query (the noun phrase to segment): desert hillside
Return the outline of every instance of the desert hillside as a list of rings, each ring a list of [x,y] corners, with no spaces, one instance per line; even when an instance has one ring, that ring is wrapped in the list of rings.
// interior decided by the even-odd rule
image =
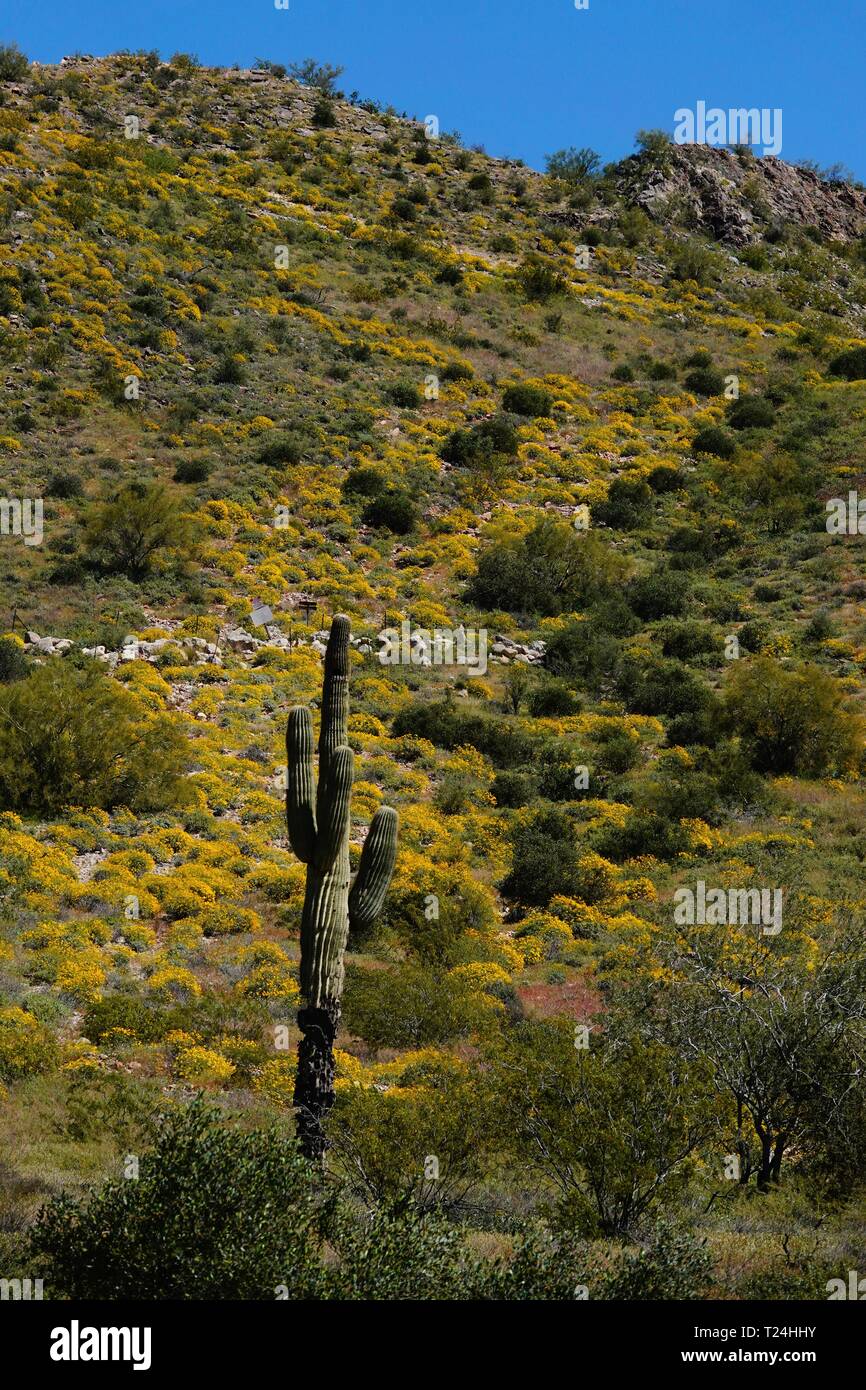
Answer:
[[[142,1154],[141,1199],[159,1206],[177,1156],[149,1168],[155,1112],[166,1106],[193,1149],[217,1111],[261,1149],[292,1136],[306,870],[286,829],[288,709],[308,705],[319,730],[325,646],[336,614],[350,620],[348,743],[355,757],[347,854],[353,872],[379,807],[399,815],[396,865],[387,895],[349,936],[325,1167],[345,1210],[326,1238],[343,1261],[317,1263],[320,1209],[218,1297],[268,1297],[278,1268],[296,1296],[389,1297],[390,1281],[420,1297],[574,1297],[575,1276],[598,1297],[824,1298],[827,1281],[866,1261],[862,1157],[866,1128],[866,942],[864,938],[866,610],[866,190],[750,151],[674,146],[654,131],[612,167],[566,148],[544,174],[463,146],[459,135],[338,90],[327,69],[206,70],[185,56],[122,55],[7,67],[0,91],[0,1025],[0,1264],[25,1276],[38,1255],[59,1292],[120,1298],[138,1275],[136,1249],[104,1238],[95,1276],[82,1198],[91,1183],[123,1188],[123,1163]],[[281,1177],[279,1209],[313,1203],[300,1167]],[[381,1267],[370,1259],[358,1212],[374,1223]]]

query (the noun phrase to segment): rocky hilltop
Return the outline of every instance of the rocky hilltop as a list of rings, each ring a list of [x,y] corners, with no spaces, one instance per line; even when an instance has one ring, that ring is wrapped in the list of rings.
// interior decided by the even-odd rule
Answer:
[[[643,155],[634,155],[615,166],[615,187],[629,205],[640,208],[657,223],[676,223],[734,245],[752,244],[790,224],[815,230],[823,239],[845,241],[859,238],[866,228],[866,189],[850,183],[822,179],[816,172],[772,156],[757,158],[752,154],[705,146],[671,145],[667,159],[656,166]]]

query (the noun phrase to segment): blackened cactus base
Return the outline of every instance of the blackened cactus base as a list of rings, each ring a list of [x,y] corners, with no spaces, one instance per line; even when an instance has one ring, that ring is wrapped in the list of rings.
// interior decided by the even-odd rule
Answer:
[[[306,1157],[315,1162],[322,1162],[327,1145],[324,1123],[333,1104],[336,1071],[333,1047],[339,1025],[341,1010],[339,1002],[327,1000],[324,1007],[299,1009],[298,1025],[303,1034],[298,1046],[298,1064],[293,1102],[295,1108],[297,1137],[302,1151]]]

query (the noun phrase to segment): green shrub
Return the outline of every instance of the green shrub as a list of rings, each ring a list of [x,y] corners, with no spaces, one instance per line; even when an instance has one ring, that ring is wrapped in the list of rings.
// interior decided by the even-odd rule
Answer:
[[[58,469],[49,479],[45,488],[45,495],[60,500],[78,500],[85,495],[84,483],[78,474]]]
[[[554,616],[579,609],[614,584],[623,573],[624,563],[606,544],[603,539],[591,533],[580,533],[564,522],[546,516],[527,534],[491,544],[479,555],[475,577],[470,582],[466,597],[483,608]]]
[[[499,454],[512,458],[516,456],[519,444],[518,435],[511,421],[506,416],[494,416],[467,430],[459,429],[452,432],[446,439],[441,450],[441,457],[446,461],[459,466],[466,466],[479,456]]]
[[[648,856],[664,861],[671,861],[687,851],[689,840],[688,834],[680,825],[652,812],[636,811],[621,825],[609,823],[593,832],[590,838],[594,849],[605,858],[617,863]]]
[[[395,534],[402,535],[408,534],[413,528],[418,518],[412,496],[401,488],[390,488],[374,496],[365,507],[362,518],[367,525],[388,530]]]
[[[664,656],[684,661],[696,656],[712,654],[721,657],[723,653],[723,641],[711,624],[695,620],[679,621],[670,621],[663,624],[659,631]]]
[[[549,417],[552,406],[552,396],[542,388],[523,383],[508,387],[503,396],[503,409],[516,415],[530,417]]]
[[[736,447],[735,442],[725,430],[718,426],[707,426],[699,431],[692,443],[692,448],[695,453],[710,454],[723,459],[729,459],[733,457]]]
[[[398,381],[388,388],[387,393],[388,399],[394,404],[402,408],[411,408],[418,407],[422,402],[421,392],[416,384],[410,381]]]
[[[674,246],[671,253],[671,278],[676,281],[684,282],[693,281],[700,285],[707,285],[715,278],[718,268],[718,258],[706,247],[696,241]]]
[[[741,736],[757,771],[779,776],[796,775],[811,777],[849,773],[861,767],[864,754],[864,720],[846,710],[843,690],[836,679],[813,665],[788,670],[770,657],[759,656],[735,663],[728,673],[724,694],[725,706],[735,731]]]
[[[623,383],[629,383],[634,381],[634,371],[627,363],[623,363],[616,366],[613,370],[611,375],[613,380]]]
[[[756,396],[747,396],[740,399],[728,413],[728,424],[733,428],[739,430],[758,428],[769,428],[775,423],[776,415],[772,404],[766,399]]]
[[[560,677],[546,677],[529,693],[528,704],[530,714],[536,718],[567,716],[579,713],[582,707],[582,702],[566,681]]]
[[[628,602],[636,614],[645,621],[653,621],[664,617],[681,615],[688,607],[690,596],[690,588],[688,580],[684,575],[664,569],[658,569],[631,581],[626,590]]]
[[[593,150],[587,147],[580,148],[570,147],[559,150],[546,157],[546,171],[552,177],[567,183],[579,185],[595,177],[601,166],[600,156]]]
[[[16,43],[0,45],[0,81],[19,82],[27,76],[30,70],[29,60]]]
[[[269,436],[260,448],[256,456],[258,463],[275,468],[280,468],[296,466],[302,461],[304,454],[303,442],[298,436],[288,433],[276,433]]]
[[[535,780],[527,773],[507,769],[498,771],[491,785],[492,794],[498,807],[518,808],[529,804],[536,794]]]
[[[541,256],[534,254],[527,257],[518,269],[517,276],[526,298],[531,301],[545,302],[556,295],[564,293],[568,289],[567,280],[556,264]]]
[[[712,703],[712,693],[709,687],[692,671],[676,660],[666,659],[647,652],[626,651],[621,657],[616,670],[617,687],[628,709],[634,713],[672,716],[702,710]]]
[[[210,477],[211,467],[206,459],[187,459],[178,463],[173,476],[176,482],[186,484],[204,483]]]
[[[463,709],[450,700],[435,702],[426,700],[405,707],[396,715],[393,725],[394,736],[407,734],[426,739],[439,747],[454,749],[466,744],[489,756],[494,763],[500,766],[513,766],[527,761],[532,757],[535,747],[534,739],[507,720]]]
[[[112,497],[89,508],[84,523],[83,547],[88,560],[108,572],[121,573],[136,581],[144,578],[164,551],[181,546],[189,536],[188,525],[175,500],[162,485],[133,482],[123,487]]]
[[[216,384],[225,385],[238,385],[246,383],[246,372],[243,364],[234,353],[226,352],[218,360],[214,370],[213,380]]]
[[[53,1297],[78,1299],[189,1300],[274,1299],[279,1286],[288,1286],[290,1299],[304,1299],[319,1294],[321,1270],[318,1257],[325,1198],[290,1138],[268,1131],[243,1132],[218,1123],[218,1113],[199,1103],[166,1115],[158,1128],[155,1146],[141,1155],[138,1179],[110,1181],[78,1200],[64,1194],[44,1206],[32,1230],[30,1244]]]
[[[385,970],[348,967],[344,1005],[344,1017],[347,1028],[373,1047],[418,1048],[467,1036],[482,1020],[486,1011],[485,1004],[467,983],[434,967],[409,963]]]
[[[829,364],[830,371],[835,375],[840,376],[849,381],[857,381],[866,380],[866,347],[858,347],[843,352],[834,357]]]
[[[415,220],[417,216],[417,212],[415,204],[408,198],[396,198],[393,202],[390,209],[392,216],[401,221],[411,222]]]
[[[143,702],[95,665],[80,667],[55,657],[20,680],[0,688],[0,802],[10,809],[53,815],[67,805],[109,808],[124,805],[134,809],[158,809],[179,803],[184,793],[184,774],[189,762],[189,746],[185,735],[172,717],[153,713]]]
[[[82,1033],[91,1042],[98,1045],[115,1029],[127,1030],[136,1039],[143,1042],[159,1041],[164,1037],[167,1026],[160,1012],[151,1008],[141,999],[133,995],[113,993],[91,1002],[87,1005],[82,1024]]]
[[[680,1231],[666,1223],[658,1222],[636,1251],[627,1251],[620,1264],[608,1271],[603,1282],[603,1291],[596,1296],[624,1302],[673,1300],[678,1301],[693,1301],[701,1298],[706,1288],[712,1268],[712,1260],[705,1241],[685,1231]]]
[[[578,853],[574,829],[569,815],[556,806],[537,810],[528,821],[515,827],[512,833],[512,866],[501,885],[502,894],[526,906],[546,906],[553,896],[575,897],[579,878]]]
[[[29,668],[24,652],[17,642],[11,638],[0,637],[0,684],[20,680],[27,675]]]
[[[652,502],[652,490],[647,482],[640,478],[618,477],[611,482],[606,500],[592,505],[592,520],[616,529],[624,529],[639,526],[645,521],[650,511]]]
[[[595,622],[572,620],[550,635],[544,663],[554,675],[565,677],[591,692],[597,692],[603,682],[615,668],[619,655],[619,645],[614,636],[600,629]]]
[[[725,381],[721,373],[713,367],[700,367],[693,370],[686,375],[684,382],[685,386],[692,392],[709,397],[720,395],[724,391]]]
[[[59,1060],[59,1050],[52,1030],[27,1011],[14,1005],[0,1009],[0,1081],[13,1082],[54,1068]]]
[[[311,117],[311,125],[317,129],[333,128],[337,123],[336,107],[326,94],[322,93],[316,100]]]
[[[375,468],[365,465],[350,469],[342,483],[342,491],[345,497],[364,497],[369,498],[377,496],[383,492],[387,485],[384,476]]]

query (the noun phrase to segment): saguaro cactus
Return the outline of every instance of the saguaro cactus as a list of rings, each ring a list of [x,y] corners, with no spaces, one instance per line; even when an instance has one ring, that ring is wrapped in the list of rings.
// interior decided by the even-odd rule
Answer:
[[[376,811],[364,845],[354,885],[350,888],[349,833],[354,759],[347,741],[350,622],[344,615],[334,617],[325,655],[317,788],[314,780],[312,719],[308,708],[296,707],[289,712],[286,736],[288,767],[286,802],[289,839],[295,855],[308,866],[301,930],[301,991],[304,1002],[297,1015],[301,1034],[294,1100],[300,1149],[309,1158],[320,1161],[325,1151],[324,1121],[334,1099],[335,1071],[333,1045],[340,1019],[344,976],[344,954],[350,931],[360,934],[370,927],[381,909],[394,867],[397,839],[397,813],[386,806]]]

